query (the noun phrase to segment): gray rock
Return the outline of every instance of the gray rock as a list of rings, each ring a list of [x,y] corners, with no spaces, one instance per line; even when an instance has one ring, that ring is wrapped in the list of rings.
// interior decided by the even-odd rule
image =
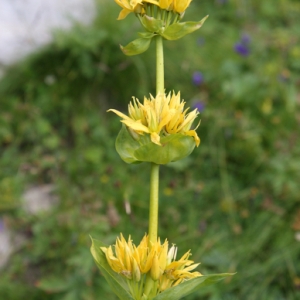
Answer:
[[[91,23],[95,15],[95,5],[94,0],[30,0],[0,0],[0,67],[10,64],[23,57],[37,48],[48,43],[52,40],[52,33],[53,29],[62,29],[66,30],[70,28],[75,21],[85,24]]]
[[[26,190],[22,197],[24,210],[31,214],[37,214],[41,212],[49,210],[54,205],[58,202],[57,198],[53,193],[54,189],[54,185],[48,184],[50,185],[35,186],[30,188]]]

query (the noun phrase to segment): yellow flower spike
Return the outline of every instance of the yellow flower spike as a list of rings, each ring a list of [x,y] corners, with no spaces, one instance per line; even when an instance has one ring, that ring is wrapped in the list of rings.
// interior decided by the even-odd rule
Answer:
[[[169,244],[167,238],[162,244],[160,238],[149,244],[149,236],[145,235],[138,246],[133,245],[130,235],[127,241],[122,234],[116,239],[115,250],[115,254],[112,246],[100,248],[104,253],[108,263],[114,272],[118,273],[126,278],[134,299],[148,299],[143,296],[145,285],[144,278],[151,278],[155,283],[151,292],[154,296],[187,280],[202,276],[198,271],[192,272],[199,264],[189,260],[191,254],[189,249],[180,259],[176,261],[177,248],[174,244],[169,248]]]
[[[187,114],[188,108],[183,111],[185,102],[180,100],[180,92],[177,93],[177,96],[174,92],[167,95],[159,93],[155,98],[151,94],[149,99],[144,96],[144,103],[142,104],[134,97],[132,102],[129,104],[128,109],[129,116],[126,115],[114,109],[107,110],[113,112],[123,119],[120,121],[126,125],[134,139],[137,140],[139,135],[149,134],[152,143],[161,146],[161,137],[179,133],[184,135],[193,137],[196,145],[199,146],[200,140],[195,130],[196,129],[191,129],[193,123],[199,114],[198,110],[196,109],[188,113]]]
[[[184,12],[190,4],[192,0],[174,0],[173,5],[174,5],[173,8],[174,11],[180,14]]]

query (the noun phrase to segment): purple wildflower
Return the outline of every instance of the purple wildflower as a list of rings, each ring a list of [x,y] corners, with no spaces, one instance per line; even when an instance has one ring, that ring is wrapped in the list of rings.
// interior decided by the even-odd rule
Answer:
[[[242,56],[248,56],[250,52],[250,51],[247,45],[244,44],[240,42],[239,42],[235,44],[234,49],[236,52]]]
[[[198,101],[193,104],[193,108],[196,109],[200,112],[202,112],[205,108],[205,103],[199,100],[200,101]]]
[[[202,73],[198,71],[197,71],[193,73],[192,79],[193,83],[197,86],[201,85],[204,81],[204,78]]]
[[[250,50],[249,45],[251,41],[251,39],[249,35],[245,33],[244,33],[241,38],[234,46],[234,48],[235,52],[242,56],[246,57],[247,56],[250,54]]]

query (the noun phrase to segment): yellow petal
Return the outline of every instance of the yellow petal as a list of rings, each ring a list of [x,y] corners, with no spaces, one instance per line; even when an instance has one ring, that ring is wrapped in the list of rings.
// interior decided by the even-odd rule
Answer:
[[[163,244],[161,248],[162,248],[159,256],[159,264],[160,268],[164,271],[166,267],[167,263],[168,249],[168,241],[166,240],[164,244]]]
[[[125,18],[126,18],[126,16],[132,12],[132,11],[125,8],[119,13],[119,15],[117,19],[117,20],[121,20]]]
[[[160,136],[155,132],[152,132],[150,136],[151,137],[151,141],[156,144],[160,146],[161,146],[160,140]]]
[[[127,120],[121,120],[122,123],[136,131],[141,131],[147,133],[149,133],[149,130],[145,125],[141,124],[142,123],[138,121],[134,121],[131,119]]]
[[[139,282],[141,278],[141,274],[137,261],[136,262],[135,258],[133,258],[132,263],[132,269],[133,279],[137,282]]]
[[[113,112],[119,116],[120,117],[126,120],[131,120],[131,118],[119,111],[114,109],[110,109],[106,111],[109,112]]]
[[[162,9],[169,9],[169,8],[171,5],[173,0],[160,0],[159,3],[159,7]]]
[[[151,278],[155,281],[157,281],[159,278],[161,274],[161,272],[159,266],[159,261],[158,256],[156,253],[153,258],[152,266],[150,272]]]
[[[128,9],[132,8],[131,7],[128,1],[129,0],[115,0],[116,3],[123,8]]]
[[[152,266],[153,259],[154,255],[154,252],[151,252],[147,255],[145,255],[144,259],[141,263],[140,268],[141,266],[141,272],[144,273],[148,273]]]
[[[159,2],[155,0],[143,0],[143,2],[154,4],[158,6],[159,6]]]
[[[199,113],[198,112],[196,108],[195,110],[186,115],[185,119],[184,120],[180,126],[178,128],[179,132],[181,130],[185,131],[189,130],[193,122]],[[184,113],[185,115],[185,112],[189,109],[186,109]]]
[[[190,4],[192,0],[174,0],[174,10],[178,13],[183,13],[187,8]]]
[[[185,135],[192,136],[194,138],[196,146],[198,147],[200,144],[200,139],[197,134],[195,130],[191,130],[186,132],[185,131]]]

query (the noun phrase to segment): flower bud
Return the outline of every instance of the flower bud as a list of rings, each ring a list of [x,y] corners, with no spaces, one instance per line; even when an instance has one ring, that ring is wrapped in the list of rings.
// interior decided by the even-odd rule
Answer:
[[[174,0],[174,5],[173,10],[178,13],[180,14],[184,12],[190,4],[192,0]]]
[[[159,265],[159,261],[158,256],[156,253],[153,258],[152,265],[150,272],[151,278],[155,281],[156,281],[160,278],[161,274],[160,268]]]
[[[169,265],[172,261],[176,259],[177,251],[177,247],[174,246],[174,243],[171,248],[169,250],[167,258],[167,265]]]
[[[135,258],[133,258],[132,261],[132,272],[133,280],[137,282],[139,282],[141,278],[141,274],[140,270],[138,266],[138,264]]]

